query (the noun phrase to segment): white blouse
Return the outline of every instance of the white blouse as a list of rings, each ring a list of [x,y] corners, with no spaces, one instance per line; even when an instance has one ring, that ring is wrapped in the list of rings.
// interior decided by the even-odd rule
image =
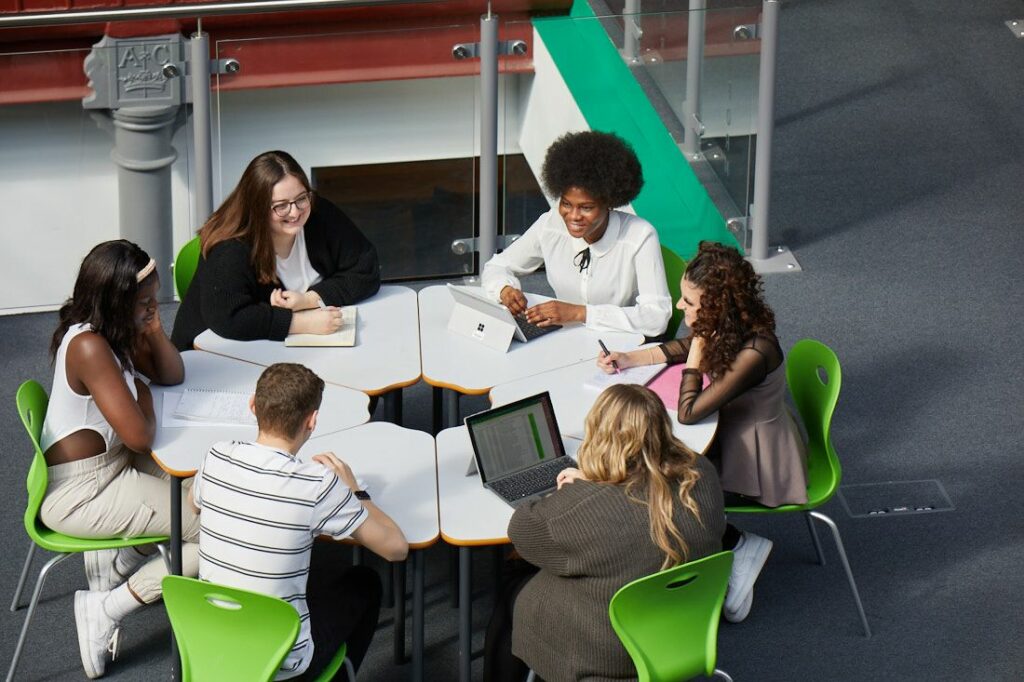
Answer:
[[[308,256],[304,234],[304,230],[299,230],[293,243],[291,251],[287,257],[283,258],[276,256],[276,272],[285,290],[299,292],[305,292],[313,285],[321,281],[322,277],[312,265]]]
[[[496,301],[505,285],[521,289],[518,277],[533,272],[545,264],[547,279],[558,300],[586,306],[586,327],[598,330],[630,331],[654,338],[664,332],[671,316],[672,303],[668,289],[659,240],[653,226],[641,217],[615,210],[610,211],[608,227],[601,239],[590,245],[590,264],[582,272],[574,262],[579,252],[589,246],[584,239],[571,237],[558,210],[552,209],[540,217],[523,236],[485,264],[481,277],[484,291]]]

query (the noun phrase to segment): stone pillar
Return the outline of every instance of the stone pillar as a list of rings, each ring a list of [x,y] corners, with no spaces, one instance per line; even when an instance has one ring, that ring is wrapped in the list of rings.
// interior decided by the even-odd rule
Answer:
[[[186,78],[174,78],[184,67],[184,42],[180,34],[142,38],[111,38],[105,35],[85,60],[84,68],[94,92],[83,99],[83,108],[95,110],[93,117],[101,128],[114,134],[114,147],[111,156],[118,168],[119,224],[121,237],[135,242],[156,260],[162,283],[160,293],[161,300],[171,300],[174,291],[171,267],[174,258],[171,186],[171,166],[178,156],[170,141],[174,130],[184,122],[183,106],[187,100]]]

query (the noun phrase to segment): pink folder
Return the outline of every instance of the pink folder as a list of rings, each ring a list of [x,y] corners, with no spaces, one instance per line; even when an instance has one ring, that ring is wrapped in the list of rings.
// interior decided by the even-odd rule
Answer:
[[[679,391],[683,372],[686,368],[685,364],[677,364],[668,367],[646,385],[660,397],[667,409],[674,410],[678,409]],[[709,376],[703,375],[703,387],[707,388],[710,383]]]

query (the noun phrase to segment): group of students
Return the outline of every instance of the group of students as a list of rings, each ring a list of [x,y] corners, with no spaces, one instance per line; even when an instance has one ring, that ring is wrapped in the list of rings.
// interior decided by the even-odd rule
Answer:
[[[673,435],[669,416],[657,395],[642,386],[615,385],[602,393],[589,413],[576,467],[560,474],[556,493],[516,509],[507,532],[515,547],[487,634],[485,678],[521,680],[528,666],[546,680],[630,678],[635,671],[607,621],[607,603],[618,588],[635,578],[728,548],[737,553],[723,611],[727,620],[743,621],[751,607],[754,582],[771,549],[771,541],[727,525],[723,509],[730,496],[771,506],[806,501],[806,455],[798,428],[786,407],[783,356],[758,276],[735,248],[703,241],[684,273],[680,302],[690,335],[631,352],[603,354],[596,363],[605,371],[656,363],[686,363],[679,394],[678,419],[688,424],[718,410],[719,428],[707,457],[693,452]],[[282,339],[289,333],[331,333],[341,325],[340,307],[361,301],[380,289],[377,251],[340,209],[314,194],[303,170],[289,154],[272,150],[253,159],[236,188],[200,230],[201,258],[168,339],[157,311],[157,266],[138,246],[123,240],[101,243],[86,256],[51,343],[55,374],[42,440],[50,481],[40,514],[49,528],[80,537],[167,535],[170,529],[169,479],[149,455],[157,422],[147,381],[170,385],[184,381],[181,352],[206,328],[233,339]],[[404,559],[409,548],[399,527],[364,495],[349,467],[331,452],[300,461],[295,455],[314,431],[324,382],[302,365],[280,363],[261,374],[251,405],[259,426],[256,441],[214,443],[186,489],[191,502],[182,513],[184,574],[286,598],[301,615],[301,632],[276,679],[314,679],[344,641],[357,668],[372,639],[380,607],[380,579],[371,571],[317,561],[316,536],[351,537],[391,562]],[[592,328],[631,331],[656,340],[666,329],[672,311],[657,234],[646,220],[616,209],[634,200],[644,182],[634,150],[613,133],[587,132],[563,135],[547,151],[541,181],[559,203],[482,269],[484,291],[539,326],[580,322]],[[101,676],[125,615],[159,598],[164,567],[152,546],[84,554],[89,590],[75,593],[75,612],[81,660],[89,678]],[[518,278],[544,265],[556,299],[528,308]]]

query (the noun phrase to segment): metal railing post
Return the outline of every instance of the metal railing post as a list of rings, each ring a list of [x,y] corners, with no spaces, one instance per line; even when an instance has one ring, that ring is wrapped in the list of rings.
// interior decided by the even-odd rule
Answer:
[[[753,205],[751,213],[751,247],[749,258],[758,273],[798,271],[800,266],[786,247],[775,247],[769,254],[768,235],[770,204],[772,148],[774,128],[775,86],[780,0],[764,0],[762,23],[760,32],[761,44],[756,139],[756,149]]]
[[[689,5],[688,22],[686,91],[683,111],[684,143],[683,148],[687,158],[692,159],[699,156],[701,151],[701,136],[703,132],[703,125],[700,119],[700,92],[704,53],[706,0],[690,0]]]
[[[480,28],[480,93],[481,105],[479,215],[478,265],[480,269],[494,255],[497,236],[497,154],[498,98],[498,17],[492,14],[489,2],[487,14],[481,17]]]
[[[640,19],[641,5],[640,0],[626,0],[623,12],[623,56],[630,63],[636,64],[640,62],[640,39],[642,35],[642,30],[640,26]]]
[[[190,40],[190,64],[194,159],[194,170],[193,227],[200,227],[212,213],[212,159],[211,146],[210,75],[209,38],[202,30],[202,21],[200,17],[197,21],[197,28]]]

